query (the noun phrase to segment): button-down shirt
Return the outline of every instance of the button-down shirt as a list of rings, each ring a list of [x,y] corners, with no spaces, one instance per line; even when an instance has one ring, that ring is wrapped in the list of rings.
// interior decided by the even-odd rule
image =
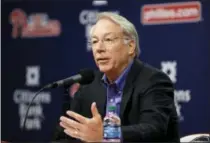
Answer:
[[[105,86],[107,90],[107,100],[106,113],[108,113],[107,110],[107,108],[109,105],[114,103],[115,104],[117,108],[117,113],[119,117],[120,111],[120,105],[122,97],[123,92],[123,88],[124,88],[127,75],[133,63],[133,61],[132,61],[116,80],[112,83],[110,84],[105,74],[103,75],[102,80],[102,81]]]

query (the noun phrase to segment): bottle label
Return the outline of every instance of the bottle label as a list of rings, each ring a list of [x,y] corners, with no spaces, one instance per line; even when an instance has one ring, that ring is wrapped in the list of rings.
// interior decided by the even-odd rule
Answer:
[[[104,139],[120,139],[121,137],[121,128],[119,126],[115,125],[107,125],[109,126],[104,126]]]

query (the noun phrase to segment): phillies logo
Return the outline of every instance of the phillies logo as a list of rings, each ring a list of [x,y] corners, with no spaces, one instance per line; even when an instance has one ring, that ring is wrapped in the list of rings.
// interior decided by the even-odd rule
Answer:
[[[26,14],[23,10],[19,9],[15,9],[10,13],[9,20],[11,25],[12,23],[12,36],[13,38],[22,37],[32,38],[33,37],[46,37],[59,36],[61,32],[61,25],[59,21],[57,20],[50,20],[47,14],[45,13],[38,13],[32,14],[28,16]]]

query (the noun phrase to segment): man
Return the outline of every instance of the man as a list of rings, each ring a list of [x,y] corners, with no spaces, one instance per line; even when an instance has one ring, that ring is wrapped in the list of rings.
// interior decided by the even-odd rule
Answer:
[[[99,14],[97,21],[90,31],[91,42],[94,59],[98,67],[100,72],[96,72],[95,80],[90,84],[80,88],[80,89],[76,94],[74,100],[71,104],[71,109],[67,112],[67,116],[62,116],[60,119],[60,126],[64,128],[64,133],[70,137],[87,142],[101,142],[103,139],[103,118],[105,117],[107,104],[111,100],[118,98],[118,112],[121,122],[122,140],[128,142],[154,141],[167,142],[179,142],[178,127],[178,120],[174,103],[173,85],[168,77],[160,71],[138,60],[139,52],[140,54],[138,35],[133,24],[131,23],[125,18],[113,13],[105,12]]]

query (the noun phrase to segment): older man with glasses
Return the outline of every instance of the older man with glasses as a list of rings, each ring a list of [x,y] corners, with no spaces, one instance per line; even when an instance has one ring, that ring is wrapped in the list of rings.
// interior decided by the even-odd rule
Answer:
[[[117,113],[121,121],[122,141],[129,142],[142,142],[146,141],[155,142],[179,142],[178,125],[178,119],[174,103],[174,92],[173,85],[168,76],[159,70],[139,60],[139,56],[140,52],[138,35],[134,25],[124,17],[114,13],[108,12],[99,13],[96,23],[90,30],[90,36],[93,54],[95,62],[99,70],[96,74],[94,81],[90,84],[79,90],[75,95],[74,101],[71,104],[71,109],[67,112],[67,116],[62,116],[60,119],[60,125],[67,136],[88,142],[99,142],[103,141],[103,119],[106,114],[106,107],[110,101],[116,101],[117,109]]]

